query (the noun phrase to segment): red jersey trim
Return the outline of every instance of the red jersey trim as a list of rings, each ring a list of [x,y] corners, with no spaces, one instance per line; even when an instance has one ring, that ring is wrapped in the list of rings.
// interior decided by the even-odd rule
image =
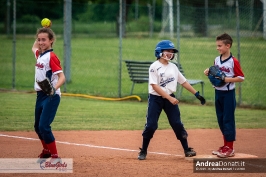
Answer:
[[[57,56],[56,56],[54,52],[50,52],[50,68],[51,68],[53,73],[59,70],[62,70],[60,63],[60,61]]]
[[[239,61],[234,57],[232,57],[234,62],[234,68],[233,66],[234,70],[234,77],[238,77],[239,76],[244,78],[244,75],[241,68]]]

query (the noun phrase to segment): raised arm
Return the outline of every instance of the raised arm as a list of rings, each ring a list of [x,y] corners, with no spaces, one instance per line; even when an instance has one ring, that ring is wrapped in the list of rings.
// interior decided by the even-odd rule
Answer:
[[[35,53],[35,52],[39,47],[39,45],[37,39],[36,39],[33,44],[32,48],[32,52]]]

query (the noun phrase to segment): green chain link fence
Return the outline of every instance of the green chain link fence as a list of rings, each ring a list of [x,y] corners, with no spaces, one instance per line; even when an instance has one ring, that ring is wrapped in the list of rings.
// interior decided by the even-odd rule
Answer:
[[[123,60],[154,61],[154,50],[156,43],[163,39],[173,40],[179,50],[178,62],[182,63],[187,79],[199,79],[205,81],[204,94],[208,102],[214,102],[214,91],[203,71],[212,64],[214,59],[217,55],[215,37],[224,32],[230,34],[233,38],[232,54],[239,59],[245,76],[245,82],[236,85],[237,100],[240,105],[262,108],[266,108],[265,79],[265,64],[264,60],[266,52],[265,38],[263,40],[263,3],[254,1],[251,6],[249,1],[235,1],[222,4],[213,2],[206,6],[196,7],[173,0],[173,4],[151,2],[146,4],[135,3],[123,4],[122,19],[123,39],[119,43],[119,2],[111,4],[104,4],[84,3],[73,1],[72,8],[71,64],[71,79],[62,89],[69,93],[78,93],[108,97],[118,97],[120,91],[122,96],[128,96],[132,85],[124,62],[121,63],[121,74],[119,68],[119,57]],[[63,10],[64,2],[27,1],[17,0],[16,19],[16,35],[15,42],[12,34],[13,26],[13,1],[1,0],[1,13],[6,17],[0,20],[0,36],[1,40],[0,57],[1,66],[0,75],[0,89],[12,89],[14,84],[16,90],[33,91],[34,73],[34,59],[31,49],[37,28],[39,28],[41,19],[45,17],[50,18],[53,23],[52,28],[58,37],[53,49],[61,60],[62,66],[65,64],[63,59],[64,55],[63,37],[64,27],[64,15]],[[133,93],[140,96],[145,100],[147,96],[147,83],[143,84],[136,84]],[[192,102],[196,100],[194,96],[183,90],[181,100]],[[14,43],[16,47],[15,72],[12,64],[13,50]],[[195,85],[196,90],[201,90],[200,85]],[[121,82],[121,88],[118,87]]]

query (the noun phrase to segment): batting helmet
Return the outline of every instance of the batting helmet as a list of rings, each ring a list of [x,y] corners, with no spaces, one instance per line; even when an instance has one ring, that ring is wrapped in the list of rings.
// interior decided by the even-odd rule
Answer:
[[[178,51],[175,47],[173,43],[169,40],[163,40],[159,42],[156,46],[155,51],[155,55],[157,59],[161,57],[162,55],[163,50],[170,49],[174,50],[174,53],[177,53]]]

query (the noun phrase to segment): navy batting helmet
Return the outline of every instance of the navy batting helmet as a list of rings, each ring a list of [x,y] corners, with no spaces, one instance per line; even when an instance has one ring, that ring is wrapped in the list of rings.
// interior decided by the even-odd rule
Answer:
[[[175,47],[173,43],[169,40],[163,40],[159,42],[156,46],[155,51],[155,55],[157,59],[161,57],[162,55],[163,50],[170,49],[174,50],[174,53],[177,53],[178,51]]]

